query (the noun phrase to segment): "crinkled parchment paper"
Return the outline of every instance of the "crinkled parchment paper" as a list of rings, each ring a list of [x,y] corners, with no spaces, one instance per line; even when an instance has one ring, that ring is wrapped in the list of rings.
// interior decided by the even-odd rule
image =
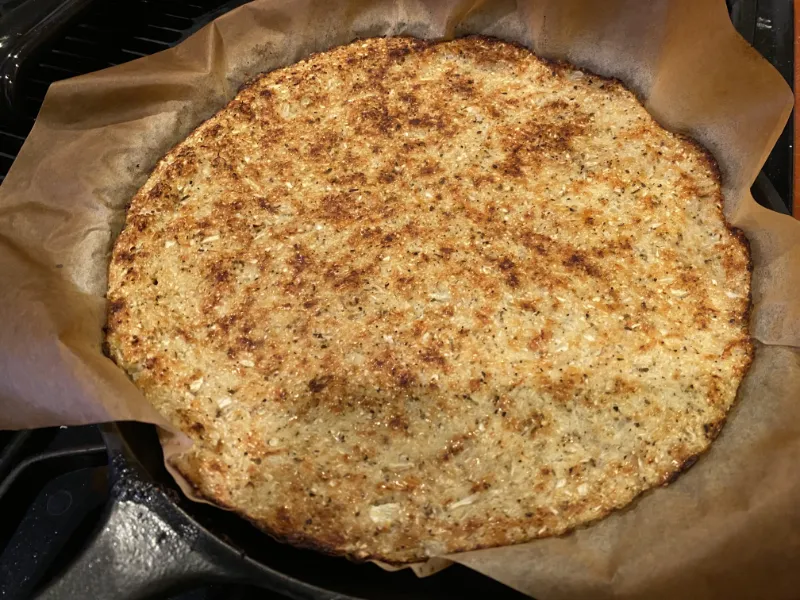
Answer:
[[[0,428],[19,428],[130,419],[157,423],[159,419],[128,379],[102,353],[106,272],[111,244],[124,222],[125,206],[160,156],[225,103],[248,77],[358,37],[399,34],[436,38],[482,33],[523,43],[541,56],[566,60],[604,75],[619,77],[642,97],[648,109],[668,128],[695,136],[717,155],[723,175],[727,217],[750,238],[754,262],[752,332],[759,343],[756,358],[725,429],[708,454],[673,485],[647,493],[626,510],[570,535],[516,546],[465,553],[449,557],[542,600],[576,598],[796,598],[800,589],[800,258],[800,223],[758,207],[747,191],[788,117],[793,96],[778,74],[732,30],[723,0],[546,0],[480,2],[475,0],[318,1],[260,0],[224,16],[176,48],[114,68],[52,85],[36,124],[0,192]]]

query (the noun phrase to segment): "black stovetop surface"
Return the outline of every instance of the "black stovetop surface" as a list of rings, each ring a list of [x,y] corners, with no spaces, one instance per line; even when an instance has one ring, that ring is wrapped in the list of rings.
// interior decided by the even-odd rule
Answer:
[[[98,522],[108,494],[107,456],[97,427],[90,426],[19,432],[0,432],[0,598],[28,598],[38,585],[69,565]],[[23,65],[15,85],[14,109],[0,108],[0,182],[5,177],[31,128],[49,85],[57,80],[112,66],[173,46],[220,13],[244,1],[200,0],[84,0],[87,6]],[[793,55],[792,0],[727,0],[732,19],[738,30],[792,83]],[[790,121],[752,191],[759,203],[784,213],[791,204],[792,144]],[[181,600],[279,598],[273,593],[245,586],[207,585],[172,597]],[[29,0],[0,0],[0,25],[10,10]],[[1,49],[4,31],[0,30]]]
[[[0,553],[0,599],[13,600],[30,598],[37,588],[67,567],[100,521],[104,505],[108,497],[108,470],[106,449],[97,426],[56,428],[14,433],[0,431]],[[170,596],[169,600],[242,600],[254,598],[276,600],[283,597],[268,591],[247,586],[227,584],[208,584]]]

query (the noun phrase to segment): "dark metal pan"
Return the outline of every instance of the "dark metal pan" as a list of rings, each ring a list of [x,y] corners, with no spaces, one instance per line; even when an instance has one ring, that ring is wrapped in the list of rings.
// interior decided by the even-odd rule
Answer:
[[[275,541],[232,513],[186,500],[164,467],[162,455],[154,427],[127,423],[104,427],[103,435],[108,446],[111,494],[100,526],[82,553],[36,597],[40,600],[73,600],[79,598],[98,600],[129,600],[151,598],[206,582],[246,583],[269,589],[292,598],[332,600],[366,599],[489,598],[499,600],[524,598],[522,594],[463,567],[453,566],[431,577],[420,579],[408,570],[390,573],[370,564],[355,564],[345,559],[294,548]]]

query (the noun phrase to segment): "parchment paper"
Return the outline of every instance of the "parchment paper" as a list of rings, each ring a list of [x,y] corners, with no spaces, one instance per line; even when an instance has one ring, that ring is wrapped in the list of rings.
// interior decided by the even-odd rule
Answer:
[[[161,421],[132,384],[101,352],[107,262],[113,239],[122,227],[126,205],[161,155],[224,104],[248,77],[358,37],[399,34],[436,38],[481,33],[521,42],[542,56],[561,59],[627,82],[666,127],[695,136],[715,153],[722,169],[727,217],[750,238],[754,261],[752,335],[759,341],[756,358],[723,433],[706,457],[672,485],[646,494],[626,510],[570,535],[511,547],[465,553],[448,557],[542,600],[574,598],[796,598],[800,592],[800,266],[800,223],[757,206],[747,191],[789,116],[793,97],[778,73],[733,31],[722,0],[531,0],[486,2],[465,0],[330,1],[258,1],[225,15],[176,48],[114,68],[53,84],[32,132],[0,191],[0,428],[20,428],[120,420]]]

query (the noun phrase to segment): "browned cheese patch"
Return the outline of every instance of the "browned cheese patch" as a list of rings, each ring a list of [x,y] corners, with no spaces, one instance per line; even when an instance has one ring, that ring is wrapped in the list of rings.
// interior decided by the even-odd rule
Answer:
[[[110,267],[108,341],[112,356],[161,413],[190,436],[195,445],[174,463],[204,497],[240,513],[278,538],[331,553],[403,563],[437,554],[520,542],[558,534],[601,517],[676,474],[716,437],[753,353],[746,326],[750,279],[747,241],[724,222],[719,178],[713,159],[694,142],[663,130],[621,83],[539,59],[523,48],[481,37],[438,43],[392,37],[359,41],[261,76],[165,157],[132,202],[124,230],[116,242]]]

